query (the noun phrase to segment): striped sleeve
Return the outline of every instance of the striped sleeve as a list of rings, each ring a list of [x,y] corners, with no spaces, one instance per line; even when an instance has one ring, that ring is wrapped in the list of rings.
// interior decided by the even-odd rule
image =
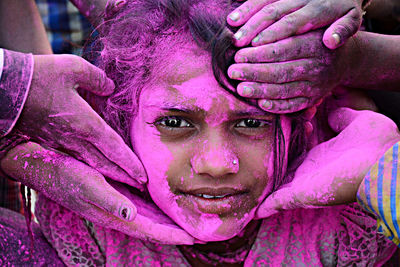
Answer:
[[[378,231],[385,235],[397,245],[400,247],[400,242],[399,238],[400,234],[399,222],[400,216],[400,177],[398,180],[398,176],[400,172],[398,163],[399,145],[400,142],[398,142],[384,154],[374,166],[370,170],[360,185],[357,194],[357,201],[363,208],[377,217]]]

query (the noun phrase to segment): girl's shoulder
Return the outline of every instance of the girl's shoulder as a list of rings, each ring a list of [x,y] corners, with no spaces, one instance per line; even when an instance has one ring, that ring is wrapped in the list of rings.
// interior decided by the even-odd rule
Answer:
[[[94,224],[68,209],[39,194],[38,200],[36,204],[35,214],[40,224],[40,228],[48,241],[57,252],[62,261],[68,266],[75,266],[79,265],[90,266],[188,266],[188,263],[179,251],[176,246],[157,244],[145,240],[141,240],[127,235],[121,232]]]
[[[299,209],[282,212],[263,220],[258,236],[249,257],[249,262],[264,262],[273,266],[283,263],[290,265],[295,262],[302,263],[308,266],[346,266],[357,262],[363,267],[385,262],[395,251],[397,247],[377,231],[376,221],[373,216],[362,209],[358,204],[354,204],[312,209]]]

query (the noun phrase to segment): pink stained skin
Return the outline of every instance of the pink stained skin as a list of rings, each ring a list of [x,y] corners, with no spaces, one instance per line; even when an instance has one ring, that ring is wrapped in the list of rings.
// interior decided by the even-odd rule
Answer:
[[[78,159],[83,161],[104,175],[115,180],[140,188],[146,180],[146,174],[138,158],[115,131],[103,121],[99,115],[80,97],[76,90],[78,88],[90,90],[93,94],[108,95],[112,93],[115,87],[113,82],[107,78],[104,72],[78,56],[68,55],[36,55],[34,59],[34,70],[30,90],[16,128],[23,133],[32,137],[40,143],[53,148],[61,148]]]
[[[210,56],[192,44],[169,55],[167,62],[174,62],[163,67],[160,75],[155,75],[153,82],[144,88],[139,101],[138,113],[132,123],[132,143],[148,174],[148,190],[156,205],[192,236],[203,241],[218,241],[230,239],[236,235],[253,219],[255,211],[260,202],[271,192],[273,163],[272,159],[273,127],[274,116],[263,112],[239,101],[222,89],[215,79],[211,69]],[[289,119],[282,117],[282,127],[287,138],[290,134]],[[199,194],[223,197],[210,200]]]
[[[155,207],[129,192],[128,187],[121,183],[117,183],[111,180],[106,181],[100,173],[83,163],[62,153],[46,149],[35,143],[29,142],[11,149],[1,163],[2,170],[25,185],[36,190],[46,197],[92,222],[107,228],[113,229],[128,235],[143,240],[151,240],[155,242],[166,244],[193,244],[194,239],[183,230],[178,227]]]
[[[280,211],[299,208],[314,208],[325,206],[352,203],[356,201],[356,194],[359,186],[368,171],[389,148],[400,140],[400,134],[395,123],[383,115],[370,111],[356,111],[346,108],[340,108],[329,115],[329,125],[340,134],[330,140],[320,144],[311,149],[304,161],[296,171],[293,181],[273,193],[262,203],[257,212],[257,218],[263,218],[268,217]]]
[[[278,42],[257,47],[243,48],[236,53],[235,60],[237,64],[233,64],[228,70],[228,75],[232,78],[244,81],[238,85],[237,90],[240,95],[250,98],[257,99],[261,108],[274,113],[292,113],[313,106],[330,93],[332,89],[344,81],[346,77],[345,73],[349,72],[355,64],[351,61],[357,55],[354,43],[349,41],[345,46],[333,51],[324,47],[321,40],[323,32],[319,30],[298,36],[294,36]]]
[[[280,0],[249,0],[229,14],[227,20],[229,24],[236,27],[241,26],[241,28],[236,32],[235,37],[237,46],[244,46],[250,43],[255,46],[273,42],[284,39],[290,36],[303,33],[330,25],[324,34],[323,41],[327,48],[335,49],[345,43],[350,37],[356,33],[360,26],[362,21],[362,11],[361,6],[363,1],[359,0]]]

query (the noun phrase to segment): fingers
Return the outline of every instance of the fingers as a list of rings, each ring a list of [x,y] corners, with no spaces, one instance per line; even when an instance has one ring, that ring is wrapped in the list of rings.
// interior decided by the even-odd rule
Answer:
[[[49,198],[81,215],[92,220],[99,220],[105,222],[112,218],[116,218],[130,221],[134,219],[136,214],[136,208],[127,198],[116,191],[115,189],[105,182],[104,178],[100,173],[81,162],[58,152],[46,149],[33,142],[29,142],[13,148],[1,162],[2,169],[9,175],[24,184],[44,194]]]
[[[253,38],[276,21],[281,19],[285,15],[298,9],[302,7],[301,2],[304,1],[295,0],[293,1],[279,1],[263,7],[248,20],[234,35],[235,39],[235,45],[240,46],[244,46],[249,44]]]
[[[260,83],[244,82],[239,84],[237,88],[238,94],[246,98],[263,99],[278,100],[301,97],[309,96],[312,89],[311,83],[307,81],[302,81],[298,82],[291,82],[280,84]]]
[[[293,8],[290,10],[288,9],[287,15],[284,16],[264,29],[263,31],[259,32],[257,36],[252,40],[252,45],[257,46],[281,40],[293,35],[298,34],[304,33],[310,30],[319,28],[328,24],[335,20],[332,18],[328,19],[324,16],[321,16],[322,13],[330,13],[324,10],[329,8],[322,5],[317,5],[307,4],[306,6],[302,5],[303,6],[298,5],[297,4],[298,8]]]
[[[360,10],[356,8],[353,8],[344,16],[338,20],[333,23],[325,32],[323,38],[323,44],[330,49],[335,49],[339,47],[347,41],[351,37],[357,32],[361,25],[362,19],[362,15]]]
[[[255,47],[248,47],[240,49],[235,56],[235,61],[238,63],[255,63],[280,62],[293,60],[312,57],[321,54],[320,50],[324,48],[321,40],[323,32],[317,31],[304,34],[299,36],[295,36],[269,44]]]
[[[168,224],[164,224],[156,222],[148,217],[138,214],[133,222],[125,224],[128,226],[124,229],[118,229],[127,234],[143,240],[148,240],[154,242],[165,244],[180,245],[190,245],[194,244],[194,238],[190,236],[187,232],[176,226]]]
[[[103,127],[99,127],[94,129],[96,133],[90,136],[96,136],[97,138],[89,138],[89,140],[107,159],[120,167],[134,179],[141,183],[147,183],[147,175],[143,166],[141,162],[131,149],[127,146],[122,138],[110,127],[104,123]]]
[[[77,146],[76,141],[70,143],[64,142],[64,146],[74,151],[85,154],[85,156],[81,156],[87,163],[97,169],[100,165],[95,163],[100,157],[100,153],[105,157],[97,162],[104,162],[104,165],[98,170],[105,175],[118,181],[124,182],[136,187],[137,187],[137,183],[135,181],[142,184],[147,182],[147,175],[141,162],[131,149],[127,146],[122,138],[109,126],[105,123],[99,115],[90,110],[86,114],[91,114],[91,116],[83,116],[75,126],[81,134],[80,139],[83,139],[91,144],[97,150],[91,149],[91,154],[86,148],[92,147],[88,145],[81,146],[81,141]],[[124,170],[113,174],[112,171],[121,169]],[[126,175],[122,175],[123,171],[131,177],[129,179]],[[85,114],[83,109],[81,113]]]
[[[68,55],[63,55],[61,60],[65,60],[67,68],[69,67],[72,74],[71,78],[79,87],[101,96],[105,96],[110,94],[114,91],[115,87],[114,83],[111,79],[107,78],[104,71],[91,64],[82,58],[76,56]],[[69,69],[64,69],[66,71]],[[64,65],[63,63],[60,64]]]
[[[90,166],[105,176],[117,181],[127,184],[139,189],[143,189],[143,186],[135,180],[133,179],[121,168],[102,154],[94,145],[89,142],[87,143],[82,142],[73,146],[66,144],[64,145],[66,149],[72,149],[67,153],[71,154],[78,159],[85,162]]]
[[[243,24],[266,5],[277,1],[279,0],[249,0],[245,2],[239,7],[229,14],[227,18],[227,22],[232,26],[236,26],[235,27],[239,26]]]
[[[317,70],[319,68],[310,68],[316,63],[311,59],[303,59],[286,62],[284,62],[257,64],[258,63],[250,64],[246,63],[236,64],[231,65],[228,70],[228,74],[230,78],[245,81],[261,82],[270,83],[284,83],[296,81],[301,81],[308,80],[311,75],[316,75],[310,71]]]
[[[312,105],[307,98],[301,97],[296,98],[279,100],[270,100],[264,99],[258,100],[258,104],[260,108],[271,113],[280,114],[284,114],[296,112],[304,109],[311,106]]]
[[[328,122],[330,126],[334,131],[338,133],[341,132],[352,123],[357,116],[361,113],[360,111],[356,111],[348,108],[339,108],[329,114],[328,118]]]
[[[293,192],[289,184],[287,187],[284,187],[274,192],[264,200],[258,208],[255,216],[259,219],[268,217],[280,211],[297,208],[297,207]]]

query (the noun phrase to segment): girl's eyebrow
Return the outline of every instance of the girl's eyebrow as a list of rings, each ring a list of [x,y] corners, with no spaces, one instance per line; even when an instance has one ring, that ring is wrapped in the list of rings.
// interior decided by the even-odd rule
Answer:
[[[160,110],[174,112],[181,112],[190,114],[199,113],[204,113],[206,112],[202,109],[196,106],[190,106],[179,104],[165,103],[163,103],[159,105],[154,104],[146,105],[145,104],[144,108],[158,109]]]
[[[193,105],[184,105],[180,103],[171,103],[165,102],[160,105],[147,105],[144,107],[148,108],[152,108],[159,109],[164,111],[173,112],[178,112],[185,113],[189,114],[206,115],[207,112],[203,109],[197,106]],[[247,109],[229,110],[228,113],[229,117],[244,117],[249,116],[247,117],[258,116],[273,116],[272,114],[257,108],[253,107],[248,107]]]

